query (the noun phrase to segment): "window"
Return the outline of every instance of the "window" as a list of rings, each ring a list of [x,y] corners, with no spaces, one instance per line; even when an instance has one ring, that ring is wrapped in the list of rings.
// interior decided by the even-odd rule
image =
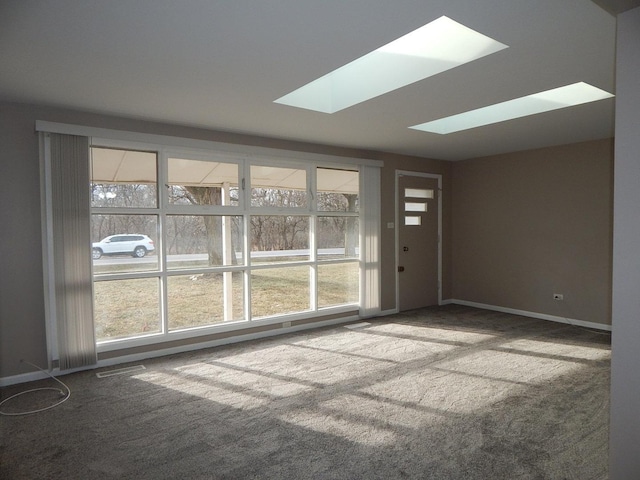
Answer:
[[[168,195],[168,203],[174,205],[192,205],[196,206],[217,205],[238,205],[239,200],[238,189],[239,181],[238,164],[225,159],[203,160],[169,157],[167,161],[168,167],[167,181]]]
[[[166,263],[168,269],[179,269],[211,266],[215,267],[244,264],[243,237],[243,217],[239,215],[184,215],[168,214],[165,218]]]
[[[98,208],[152,208],[157,207],[157,156],[155,152],[150,152],[95,147],[91,149],[91,206]]]
[[[358,207],[359,171],[323,168],[307,169],[253,165],[250,169],[251,197],[250,219],[251,317],[258,318],[319,310],[333,306],[357,304],[359,300],[359,250]],[[342,272],[341,283],[337,288],[326,276],[330,270]],[[341,288],[340,297],[330,292]],[[310,186],[314,177],[316,181],[315,190]]]
[[[156,152],[94,147],[91,150],[91,179],[90,186],[92,211],[91,226],[94,291],[94,319],[97,342],[114,339],[154,334],[162,331],[160,300],[159,258],[156,252],[159,222],[158,218],[157,177],[158,161]]]
[[[302,169],[276,167],[260,165],[252,165],[250,170],[251,182],[251,206],[256,207],[299,208],[303,208],[308,205],[307,180],[306,171]]]
[[[274,161],[255,163],[239,156],[197,151],[149,151],[94,145],[91,149],[91,225],[96,339],[99,345],[127,340],[142,341],[151,337],[170,338],[174,333],[207,332],[221,325],[238,325],[285,316],[306,316],[329,309],[360,306],[360,175],[358,169],[340,169]]]
[[[359,302],[360,292],[358,288],[360,275],[359,261],[360,255],[360,186],[359,171],[317,168],[317,204],[319,212],[316,218],[315,231],[317,262],[317,308],[324,308],[342,304]]]

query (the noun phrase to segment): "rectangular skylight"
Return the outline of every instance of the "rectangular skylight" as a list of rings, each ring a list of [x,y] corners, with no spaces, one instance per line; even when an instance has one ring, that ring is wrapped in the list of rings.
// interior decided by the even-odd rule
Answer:
[[[511,100],[432,121],[410,127],[410,128],[438,134],[447,134],[522,117],[587,103],[613,97],[614,95],[605,91],[583,82],[576,83]]]
[[[443,16],[391,42],[276,100],[276,103],[327,113],[333,113],[418,81],[507,48],[507,46],[446,17]]]

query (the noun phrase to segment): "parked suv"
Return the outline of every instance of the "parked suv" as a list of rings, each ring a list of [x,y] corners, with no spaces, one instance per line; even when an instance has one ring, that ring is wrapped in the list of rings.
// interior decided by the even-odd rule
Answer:
[[[94,260],[102,257],[102,255],[110,255],[129,254],[137,258],[142,258],[149,252],[155,251],[154,242],[148,236],[139,234],[118,234],[105,237],[102,241],[92,243],[92,257]]]

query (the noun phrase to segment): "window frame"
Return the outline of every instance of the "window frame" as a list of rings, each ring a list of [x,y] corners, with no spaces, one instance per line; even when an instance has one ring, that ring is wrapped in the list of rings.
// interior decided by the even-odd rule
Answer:
[[[357,171],[360,178],[360,196],[363,183],[360,165],[318,161],[310,162],[303,159],[282,158],[271,155],[263,156],[195,148],[186,148],[141,142],[135,142],[93,137],[89,146],[157,152],[158,203],[155,208],[117,208],[91,207],[91,214],[152,214],[158,217],[156,251],[159,258],[157,270],[102,275],[98,281],[143,278],[158,278],[160,286],[160,332],[95,342],[99,353],[166,342],[231,331],[238,331],[259,326],[310,319],[330,314],[337,315],[362,309],[362,250],[363,221],[361,208],[356,212],[318,210],[316,195],[316,172],[318,168]],[[166,261],[165,234],[166,219],[171,215],[216,215],[239,216],[243,219],[243,249],[245,257],[245,264],[181,269],[169,269]],[[167,287],[171,276],[198,274],[205,272],[243,272],[244,319],[176,330],[172,330],[170,325]],[[239,172],[238,185],[239,192],[238,205],[175,205],[168,202],[168,158],[220,162],[222,157],[226,163],[237,163]],[[286,216],[306,216],[309,220],[309,258],[299,261],[257,264],[252,262],[250,252],[250,220],[253,215]],[[254,318],[251,311],[251,274],[253,270],[307,266],[310,270],[309,287],[309,309],[297,312],[277,314]],[[307,207],[287,207],[257,206],[251,205],[251,181],[250,172],[253,165],[305,170],[306,177]],[[352,258],[318,259],[315,237],[315,227],[318,217],[333,217],[353,216],[358,218],[360,254]],[[358,263],[360,294],[357,302],[318,307],[318,265]],[[92,271],[92,283],[96,280]]]

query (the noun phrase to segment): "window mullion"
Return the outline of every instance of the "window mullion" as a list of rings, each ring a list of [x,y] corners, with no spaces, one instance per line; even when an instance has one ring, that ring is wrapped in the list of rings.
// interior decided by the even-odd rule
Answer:
[[[317,240],[316,236],[317,202],[317,170],[315,166],[307,166],[307,188],[310,196],[309,209],[310,213],[309,224],[309,239],[310,259],[312,263],[310,267],[309,289],[310,295],[310,307],[311,311],[318,311],[318,281],[317,258]]]
[[[166,336],[169,331],[168,304],[167,257],[166,248],[168,244],[166,236],[167,231],[166,224],[167,220],[166,213],[169,204],[168,197],[168,152],[163,148],[158,153],[158,180],[159,200],[158,237],[160,245],[160,256],[159,260],[160,278],[160,303],[161,333]]]
[[[317,250],[316,227],[316,214],[311,214],[309,221],[309,230],[310,228],[309,236],[311,259],[310,286],[310,307],[312,311],[317,311],[318,307],[318,280]]]
[[[251,321],[251,245],[250,234],[251,236],[250,207],[251,203],[250,198],[251,185],[250,178],[250,162],[246,160],[242,162],[241,188],[240,195],[241,200],[240,205],[243,211],[243,238],[244,260],[246,266],[243,277],[244,301],[243,309],[245,321]]]

